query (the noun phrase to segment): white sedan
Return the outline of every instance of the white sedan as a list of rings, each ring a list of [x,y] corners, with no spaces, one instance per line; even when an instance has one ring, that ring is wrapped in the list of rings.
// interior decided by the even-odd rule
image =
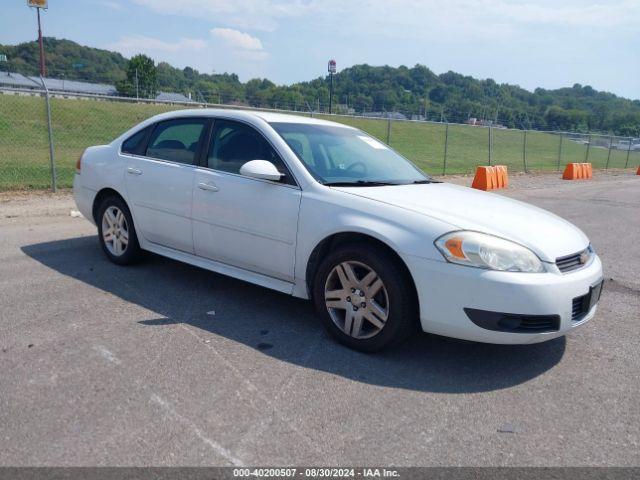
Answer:
[[[108,145],[89,147],[78,161],[73,188],[78,209],[97,226],[101,245],[108,259],[123,266],[137,261],[145,250],[312,301],[324,326],[339,341],[357,350],[372,351],[398,344],[417,330],[474,341],[507,344],[527,344],[556,338],[584,324],[595,315],[602,284],[602,265],[585,235],[572,224],[544,210],[505,197],[433,180],[389,147],[357,129],[317,119],[273,113],[199,109],[166,113],[144,121]]]

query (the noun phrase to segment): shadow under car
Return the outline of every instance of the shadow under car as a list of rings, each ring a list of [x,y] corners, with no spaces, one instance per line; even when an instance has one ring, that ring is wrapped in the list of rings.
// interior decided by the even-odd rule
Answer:
[[[331,340],[315,317],[312,303],[152,254],[147,255],[142,263],[124,268],[110,263],[103,254],[94,235],[36,244],[21,247],[25,254],[51,269],[157,313],[158,319],[139,321],[151,329],[182,323],[254,348],[275,359],[369,384],[426,392],[461,393],[490,391],[518,385],[542,374],[556,365],[562,358],[567,344],[564,337],[542,343],[529,345],[497,345],[468,342],[420,333],[398,348],[374,354],[363,354],[344,347]],[[214,309],[215,315],[207,314]]]

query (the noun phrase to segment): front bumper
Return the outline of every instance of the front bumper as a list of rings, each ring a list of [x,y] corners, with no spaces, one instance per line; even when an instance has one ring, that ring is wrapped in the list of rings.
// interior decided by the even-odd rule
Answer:
[[[445,336],[488,343],[505,344],[521,344],[536,343],[559,337],[584,324],[594,317],[597,309],[597,305],[577,321],[572,320],[572,307],[573,299],[589,293],[590,287],[602,279],[602,267],[600,259],[595,254],[592,262],[584,268],[564,274],[556,273],[546,273],[536,274],[485,270],[425,259],[413,256],[403,256],[415,282],[419,300],[421,325],[424,331]],[[479,327],[471,321],[465,312],[465,308],[524,315],[559,315],[559,330],[540,333],[515,333],[494,331]]]

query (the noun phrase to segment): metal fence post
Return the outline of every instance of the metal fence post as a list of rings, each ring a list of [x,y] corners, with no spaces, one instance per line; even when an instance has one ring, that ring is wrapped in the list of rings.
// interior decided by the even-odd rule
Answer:
[[[633,138],[631,137],[629,137],[629,143],[628,148],[625,165],[625,169],[628,168],[629,157],[630,157],[631,146]]]
[[[40,77],[45,93],[46,112],[47,116],[48,130],[49,144],[50,162],[51,180],[52,190],[55,194],[57,190],[56,172],[53,141],[52,124],[51,116],[50,99],[49,92],[43,77],[42,78],[42,74]]]
[[[388,117],[387,128],[387,136],[386,141],[387,145],[390,145],[391,126],[391,119],[392,118]]]
[[[610,162],[611,153],[613,138],[613,136],[610,136],[609,140],[609,144],[608,155],[605,167],[605,170],[607,170]]]
[[[557,166],[557,170],[559,173],[560,169],[560,166],[562,154],[563,140],[563,134],[564,133],[560,132],[560,138],[558,154]]]
[[[444,152],[443,171],[443,175],[446,175],[447,154],[448,146],[448,141],[449,125],[447,122],[445,129],[445,135]]]
[[[524,132],[523,141],[523,158],[524,172],[528,174],[527,167],[526,151],[527,141],[527,131],[525,128]]]
[[[585,163],[588,163],[590,150],[591,143],[592,137],[590,132],[588,135],[588,139],[587,148],[585,156]]]
[[[492,127],[493,126],[489,125],[488,140],[488,147],[489,159],[488,157],[489,166],[493,165],[492,164]]]

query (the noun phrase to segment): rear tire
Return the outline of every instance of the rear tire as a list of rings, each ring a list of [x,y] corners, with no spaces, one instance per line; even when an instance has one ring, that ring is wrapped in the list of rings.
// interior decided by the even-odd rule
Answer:
[[[397,259],[381,248],[371,244],[348,244],[339,247],[327,255],[318,268],[313,282],[313,298],[316,310],[325,328],[339,342],[353,349],[365,352],[372,352],[399,345],[418,329],[418,311],[414,285],[409,275]]]
[[[108,259],[114,263],[120,265],[127,265],[132,264],[140,260],[142,254],[137,237],[132,217],[128,207],[124,201],[118,196],[111,196],[104,199],[100,205],[97,216],[96,221],[98,228],[98,236],[101,247]]]

